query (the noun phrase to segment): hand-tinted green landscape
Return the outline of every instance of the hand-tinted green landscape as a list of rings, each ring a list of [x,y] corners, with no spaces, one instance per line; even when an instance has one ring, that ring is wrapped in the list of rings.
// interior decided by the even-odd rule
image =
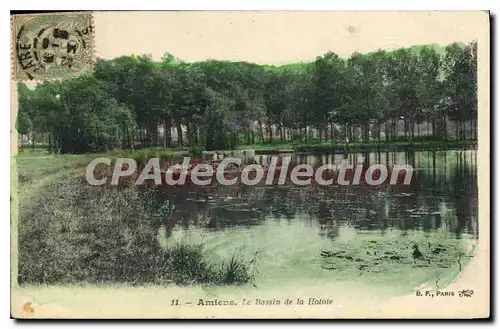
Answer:
[[[344,60],[331,51],[311,62],[277,66],[210,60],[188,64],[168,53],[157,63],[148,56],[126,56],[110,60],[97,60],[93,74],[38,84],[33,88],[18,84],[19,106],[17,121],[20,150],[16,157],[14,182],[18,192],[18,281],[22,286],[37,285],[99,284],[209,286],[240,285],[254,289],[278,289],[279,285],[308,281],[321,284],[349,282],[372,286],[377,293],[405,293],[426,283],[440,289],[458,277],[474,254],[478,236],[476,151],[477,139],[477,66],[476,43],[456,44],[443,47],[432,45],[356,54]],[[86,164],[94,157],[133,157],[143,164],[149,156],[175,161],[184,155],[240,154],[242,149],[256,150],[242,156],[245,164],[268,164],[272,152],[291,157],[294,164],[307,163],[316,166],[364,157],[368,163],[411,164],[419,177],[409,186],[325,186],[191,186],[176,190],[138,186],[91,186],[84,180]]]

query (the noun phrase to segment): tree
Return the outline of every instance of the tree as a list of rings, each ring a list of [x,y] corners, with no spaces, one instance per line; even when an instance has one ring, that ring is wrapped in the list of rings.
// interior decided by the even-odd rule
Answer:
[[[321,138],[321,132],[324,132],[324,140],[328,141],[328,122],[333,126],[334,120],[350,122],[350,118],[346,118],[345,113],[338,112],[345,110],[344,104],[344,100],[347,96],[347,92],[346,85],[348,76],[345,62],[335,53],[329,52],[322,57],[318,57],[314,63],[313,68],[312,79],[314,87],[313,105],[315,109],[313,119],[313,123],[320,131],[320,140]],[[332,132],[332,140],[333,138],[333,130]]]
[[[416,119],[419,124],[425,120],[432,123],[432,133],[434,134],[437,127],[436,122],[446,120],[446,114],[441,111],[439,106],[435,106],[439,103],[443,96],[443,91],[442,82],[440,79],[441,57],[432,46],[424,46],[420,51],[418,58],[418,66],[419,82],[417,85],[416,91],[418,102],[418,114],[416,115]]]
[[[447,126],[448,118],[455,122],[457,139],[477,136],[477,44],[451,44],[445,49],[434,46],[418,46],[390,51],[378,51],[365,54],[355,53],[346,60],[331,51],[317,58],[314,62],[273,66],[248,63],[211,60],[187,64],[166,51],[160,62],[154,61],[150,55],[124,56],[111,60],[97,60],[93,74],[67,80],[41,83],[32,90],[19,84],[19,114],[16,125],[21,134],[31,134],[31,139],[49,144],[49,150],[55,149],[64,152],[93,152],[117,147],[122,148],[158,146],[174,147],[171,131],[177,131],[177,146],[204,146],[208,149],[234,148],[238,143],[273,142],[279,136],[280,142],[313,142],[313,138],[325,141],[336,141],[340,135],[352,140],[357,129],[361,129],[363,142],[367,143],[373,138],[380,140],[384,125],[386,140],[399,138],[398,124],[404,123],[404,135],[410,140],[420,135],[420,125],[425,122],[432,126],[432,134],[439,138],[447,138]],[[163,127],[163,137],[158,131]]]
[[[471,120],[475,122],[471,126],[471,131],[476,124],[477,112],[477,44],[473,42],[465,47],[457,43],[452,44],[446,47],[446,53],[443,68],[445,77],[444,84],[446,99],[446,107],[447,113],[452,120],[456,122],[457,129],[456,134],[456,139],[465,139],[465,120]]]

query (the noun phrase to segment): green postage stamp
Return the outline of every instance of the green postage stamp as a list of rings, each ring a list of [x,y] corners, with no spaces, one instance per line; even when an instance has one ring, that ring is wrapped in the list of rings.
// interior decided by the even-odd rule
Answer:
[[[26,15],[12,16],[12,32],[14,41],[13,50],[13,72],[15,79],[43,80],[53,78],[60,78],[78,75],[90,71],[92,67],[93,51],[93,35],[92,12],[82,12],[78,13],[70,13]]]

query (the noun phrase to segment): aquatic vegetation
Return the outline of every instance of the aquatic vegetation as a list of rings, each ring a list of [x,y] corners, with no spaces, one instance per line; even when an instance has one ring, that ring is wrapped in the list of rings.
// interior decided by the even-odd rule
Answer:
[[[450,179],[463,191],[473,191],[474,171],[466,175],[454,170],[420,173],[420,187],[372,192],[359,187],[320,189],[291,186],[277,187],[222,187],[188,188],[177,190],[137,187],[133,183],[116,186],[90,186],[86,184],[83,172],[89,156],[62,155],[30,162],[22,156],[18,159],[20,174],[27,178],[20,182],[19,243],[19,283],[24,284],[83,284],[120,283],[134,285],[227,285],[252,283],[260,287],[306,280],[327,284],[331,281],[365,283],[388,294],[405,292],[427,282],[436,283],[441,287],[458,276],[465,267],[472,253],[464,248],[464,244],[477,238],[476,208],[462,206],[475,203],[474,194],[462,195],[460,201],[449,187]],[[108,167],[96,168],[95,175],[107,174]],[[415,155],[420,162],[425,152]],[[448,152],[448,158],[455,158],[454,153]],[[469,172],[466,166],[460,169]]]
[[[351,275],[357,273],[357,276],[385,276],[400,272],[410,276],[425,268],[429,272],[434,272],[437,279],[448,276],[452,273],[460,274],[464,266],[473,255],[473,249],[466,245],[461,241],[453,238],[443,239],[442,235],[448,233],[440,232],[425,235],[415,232],[409,236],[396,238],[387,237],[360,239],[360,241],[339,243],[335,244],[334,248],[321,251],[320,255],[323,269]]]

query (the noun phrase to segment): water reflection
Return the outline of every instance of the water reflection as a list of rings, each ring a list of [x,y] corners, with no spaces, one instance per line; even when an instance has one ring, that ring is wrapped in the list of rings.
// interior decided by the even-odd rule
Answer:
[[[268,221],[304,221],[318,226],[320,236],[333,240],[339,238],[340,227],[350,227],[360,234],[364,231],[376,231],[384,234],[389,230],[397,229],[404,233],[410,230],[420,230],[428,232],[444,227],[458,238],[465,233],[477,238],[478,234],[477,210],[476,151],[463,151],[393,152],[310,155],[292,155],[292,164],[305,163],[318,167],[324,164],[338,164],[345,158],[351,163],[355,163],[359,157],[364,157],[365,165],[377,163],[388,165],[403,164],[411,164],[416,170],[418,177],[409,187],[401,185],[379,188],[364,186],[345,186],[333,185],[328,187],[315,185],[302,187],[290,185],[280,186],[248,186],[242,185],[224,186],[217,184],[209,186],[192,186],[175,189],[163,189],[156,193],[156,200],[160,205],[167,200],[172,207],[171,216],[165,216],[161,224],[166,228],[168,237],[174,228],[189,229],[193,227],[200,228],[210,231],[238,227],[251,229]],[[271,156],[257,156],[244,160],[251,163],[268,164]]]

